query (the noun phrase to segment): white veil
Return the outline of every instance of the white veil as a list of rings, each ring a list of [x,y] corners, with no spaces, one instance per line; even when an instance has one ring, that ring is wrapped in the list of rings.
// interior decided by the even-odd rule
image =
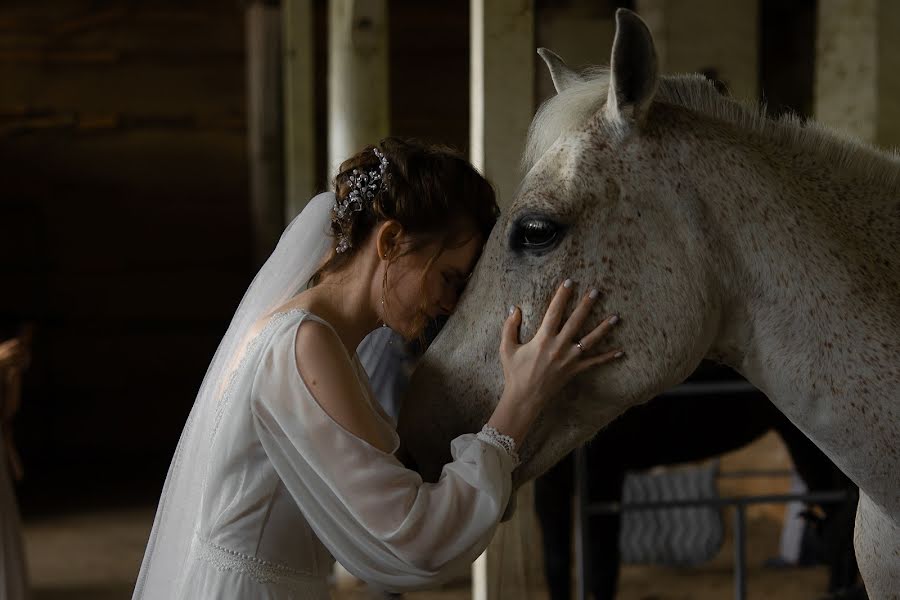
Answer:
[[[223,389],[247,343],[255,323],[305,288],[308,281],[325,258],[333,243],[328,231],[335,197],[332,192],[316,195],[306,207],[286,228],[272,254],[257,274],[243,298],[217,350],[205,376],[181,436],[165,482],[134,593],[134,599],[142,598],[145,587],[154,591],[154,597],[174,597],[180,583],[199,517],[205,473],[198,473],[195,469],[206,469],[210,461],[211,437],[216,416],[220,409]]]

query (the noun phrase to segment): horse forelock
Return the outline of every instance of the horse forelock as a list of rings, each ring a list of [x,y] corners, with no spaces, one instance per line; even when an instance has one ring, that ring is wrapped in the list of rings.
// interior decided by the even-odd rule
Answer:
[[[539,108],[529,128],[522,162],[523,172],[527,173],[547,150],[563,135],[577,130],[584,126],[592,115],[598,111],[606,102],[610,73],[608,69],[598,68],[584,76],[583,80],[572,84],[563,91],[545,101]]]
[[[730,123],[748,134],[758,135],[777,143],[820,154],[837,169],[856,171],[874,184],[893,190],[900,188],[900,156],[894,151],[887,151],[847,134],[813,121],[807,121],[792,113],[776,119],[768,117],[763,104],[756,102],[745,102],[720,94],[710,80],[699,74],[661,76],[655,101],[676,105],[702,114],[709,118]],[[582,73],[582,79],[544,102],[539,108],[529,128],[522,164],[524,174],[529,172],[546,152],[563,136],[583,129],[594,114],[606,104],[610,80],[610,72],[608,68],[597,67]]]

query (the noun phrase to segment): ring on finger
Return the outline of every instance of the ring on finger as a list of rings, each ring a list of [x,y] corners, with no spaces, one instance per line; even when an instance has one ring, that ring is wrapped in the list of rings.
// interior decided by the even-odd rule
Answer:
[[[587,350],[586,349],[583,344],[581,340],[575,342],[575,346],[580,350],[578,351],[584,352]]]

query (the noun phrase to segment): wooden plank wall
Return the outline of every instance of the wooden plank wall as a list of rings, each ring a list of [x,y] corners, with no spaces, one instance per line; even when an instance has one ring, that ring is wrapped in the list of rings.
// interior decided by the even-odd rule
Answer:
[[[25,511],[61,502],[51,491],[65,485],[73,504],[90,489],[105,500],[127,499],[126,488],[146,497],[157,493],[185,418],[211,355],[254,270],[250,229],[245,123],[243,10],[238,2],[95,2],[84,0],[17,1],[0,6],[0,335],[10,335],[22,321],[35,322],[35,360],[26,380],[24,406],[15,428],[28,473],[20,489]],[[393,132],[466,147],[468,114],[468,12],[443,2],[391,2],[391,74]],[[325,149],[325,2],[316,6],[318,138]]]
[[[198,3],[187,9],[175,3],[104,3],[54,0],[40,3],[6,3],[0,11],[0,109],[4,118],[0,138],[0,315],[7,327],[23,320],[35,322],[35,358],[26,380],[23,411],[15,427],[26,466],[23,509],[44,497],[52,482],[84,481],[82,489],[65,486],[74,496],[95,485],[115,490],[119,479],[158,483],[211,354],[251,272],[244,114],[242,13],[237,3]]]

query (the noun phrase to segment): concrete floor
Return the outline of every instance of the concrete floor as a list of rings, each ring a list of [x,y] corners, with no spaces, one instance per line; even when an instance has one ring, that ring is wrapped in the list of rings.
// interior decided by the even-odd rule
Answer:
[[[26,545],[35,600],[118,600],[130,597],[153,515],[153,508],[121,510],[44,519],[26,524]],[[729,598],[732,592],[731,545],[729,541],[714,561],[698,569],[675,569],[652,567],[628,566],[623,569],[620,598],[624,600],[707,600]],[[762,563],[778,547],[779,523],[765,516],[757,516],[749,522],[750,598],[813,599],[822,593],[827,576],[823,569],[793,569],[780,571],[761,568]],[[471,598],[468,585],[463,583],[437,590],[407,594],[407,600],[462,600]],[[367,600],[371,597],[362,586],[334,592],[334,598],[341,600]],[[547,597],[542,591],[535,590],[534,598]]]
[[[100,511],[83,510],[62,515],[45,514],[26,520],[25,536],[34,600],[117,600],[130,598],[155,509],[152,505],[135,508],[110,508]],[[620,600],[718,600],[732,597],[732,548],[729,538],[716,559],[700,568],[689,569],[631,566],[622,569]],[[749,598],[784,599],[812,599],[822,595],[827,575],[823,569],[772,570],[761,567],[764,561],[777,553],[782,507],[754,507],[748,514]],[[749,466],[776,468],[782,467],[786,456],[776,439],[766,438],[749,449],[727,456],[722,468],[739,469]],[[465,582],[438,590],[408,594],[406,600],[461,600],[470,598],[469,586]],[[361,600],[370,598],[364,588],[357,587],[334,592],[334,598],[340,600]],[[741,488],[748,482],[729,482],[723,493],[755,491]],[[767,491],[780,491],[787,483],[774,480],[765,483]],[[533,598],[547,597],[543,590],[534,590]]]

